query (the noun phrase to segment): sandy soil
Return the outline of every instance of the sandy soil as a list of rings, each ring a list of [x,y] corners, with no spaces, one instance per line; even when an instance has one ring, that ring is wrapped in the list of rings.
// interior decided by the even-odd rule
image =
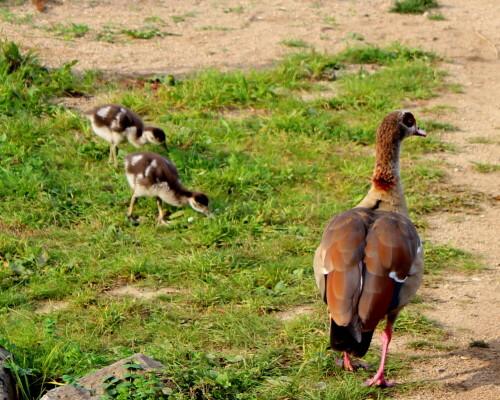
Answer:
[[[419,119],[419,108],[445,104],[454,108],[432,118],[454,125],[458,130],[442,135],[445,141],[455,146],[456,152],[434,156],[448,173],[451,183],[485,194],[482,210],[476,213],[437,213],[428,217],[429,228],[423,233],[426,240],[436,243],[447,243],[480,255],[488,269],[474,275],[447,275],[440,285],[424,285],[421,294],[431,307],[427,315],[443,324],[450,333],[450,339],[458,348],[451,351],[431,351],[416,353],[425,356],[425,362],[416,363],[409,381],[428,381],[429,387],[398,398],[407,399],[478,399],[491,400],[500,398],[500,330],[499,283],[500,247],[497,242],[500,223],[500,172],[482,174],[475,171],[473,162],[496,164],[500,162],[499,61],[500,23],[500,3],[496,0],[443,0],[439,12],[445,17],[444,21],[429,20],[426,15],[406,16],[389,13],[391,0],[319,0],[155,1],[151,0],[79,1],[46,1],[46,12],[36,14],[31,3],[6,8],[11,15],[22,17],[33,15],[29,22],[18,24],[0,22],[2,34],[27,48],[34,48],[47,65],[56,66],[78,58],[77,70],[99,69],[109,73],[140,75],[185,73],[209,65],[220,69],[255,68],[269,65],[291,50],[282,41],[300,40],[320,50],[335,52],[350,44],[365,42],[382,45],[396,41],[436,52],[447,58],[441,68],[450,73],[448,80],[462,84],[464,93],[447,95],[412,107]],[[118,32],[122,29],[142,30],[148,24],[172,35],[145,40],[128,38]],[[82,37],[66,40],[56,34],[71,23],[84,25],[91,29]],[[485,349],[468,347],[471,340],[483,340],[491,346]],[[410,352],[396,337],[392,347],[397,351]],[[98,41],[99,36],[115,42]]]

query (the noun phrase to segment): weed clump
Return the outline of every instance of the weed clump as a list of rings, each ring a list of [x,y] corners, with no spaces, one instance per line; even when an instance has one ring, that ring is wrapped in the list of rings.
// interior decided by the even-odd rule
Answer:
[[[391,12],[407,14],[422,14],[430,9],[439,7],[438,3],[434,0],[404,0],[402,1],[396,1],[393,8],[390,10]]]
[[[371,45],[355,46],[349,47],[337,55],[338,62],[353,64],[375,64],[383,66],[389,65],[395,61],[406,62],[410,62],[418,60],[427,61],[432,61],[438,58],[434,53],[428,52],[418,49],[411,49],[396,43],[386,48],[382,48]]]
[[[469,347],[490,348],[490,344],[482,340],[474,340],[469,343]]]
[[[61,68],[50,70],[39,63],[35,54],[30,51],[23,54],[15,43],[8,41],[2,41],[0,45],[0,99],[0,112],[5,115],[10,116],[21,111],[28,111],[36,116],[43,113],[52,114],[56,108],[48,103],[48,99],[64,95],[75,95],[80,94],[76,80],[70,69],[77,61],[64,64]]]

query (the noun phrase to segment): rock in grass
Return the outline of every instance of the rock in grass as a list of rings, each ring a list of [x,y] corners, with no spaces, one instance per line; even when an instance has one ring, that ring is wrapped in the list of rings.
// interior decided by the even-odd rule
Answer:
[[[17,400],[17,398],[14,381],[10,373],[7,369],[3,367],[3,363],[6,357],[10,356],[9,352],[2,348],[0,348],[0,400]]]
[[[93,395],[87,390],[82,388],[72,386],[62,386],[51,390],[46,393],[40,400],[99,400],[101,396]]]
[[[129,374],[131,369],[140,374],[164,369],[164,365],[148,356],[139,353],[121,360],[109,366],[103,368],[90,374],[78,379],[78,384],[86,389],[72,386],[64,386],[51,390],[44,395],[40,400],[99,400],[101,395],[105,395],[103,384],[106,379],[110,377],[121,379],[124,375]]]

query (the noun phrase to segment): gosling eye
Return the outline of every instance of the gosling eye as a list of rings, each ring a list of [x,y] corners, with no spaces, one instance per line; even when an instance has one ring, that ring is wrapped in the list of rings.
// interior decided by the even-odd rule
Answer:
[[[208,206],[209,202],[208,197],[205,195],[201,193],[200,193],[196,195],[194,199],[197,205],[198,204],[200,206]]]

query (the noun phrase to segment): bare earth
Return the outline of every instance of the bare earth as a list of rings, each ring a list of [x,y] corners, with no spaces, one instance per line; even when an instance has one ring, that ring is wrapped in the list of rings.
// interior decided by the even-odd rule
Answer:
[[[396,336],[391,349],[424,357],[424,361],[417,362],[407,382],[428,382],[430,387],[397,397],[401,399],[420,399],[495,400],[500,398],[500,330],[499,283],[500,247],[498,241],[500,222],[500,172],[480,173],[475,171],[473,162],[498,165],[500,160],[499,66],[500,4],[499,0],[442,0],[439,11],[445,18],[444,22],[429,20],[425,15],[409,16],[387,13],[393,2],[389,0],[319,0],[155,1],[151,0],[71,1],[46,1],[46,12],[36,14],[30,2],[8,9],[15,16],[35,15],[27,24],[0,23],[1,30],[6,38],[36,50],[44,62],[52,67],[78,58],[77,70],[94,69],[126,75],[179,74],[210,66],[224,70],[268,66],[292,49],[280,43],[285,40],[301,40],[320,50],[335,52],[350,44],[365,42],[382,45],[396,41],[436,52],[447,59],[441,68],[450,73],[449,80],[463,85],[464,93],[446,95],[423,104],[408,105],[420,117],[419,108],[445,105],[455,107],[431,118],[454,125],[458,130],[444,134],[441,139],[455,146],[456,152],[434,156],[448,173],[451,183],[485,194],[482,211],[474,213],[437,213],[428,217],[429,228],[422,234],[426,240],[435,243],[447,243],[481,256],[488,270],[472,275],[449,274],[438,286],[424,285],[420,293],[431,307],[427,315],[438,321],[449,331],[457,350],[417,352],[409,349]],[[162,31],[181,36],[156,37],[148,40],[132,39],[118,34],[114,43],[96,40],[98,33],[108,29],[140,29],[152,22],[144,21],[153,16]],[[91,29],[85,36],[67,41],[42,28],[70,23],[85,25]],[[468,347],[471,340],[483,340],[491,346],[485,349]]]

